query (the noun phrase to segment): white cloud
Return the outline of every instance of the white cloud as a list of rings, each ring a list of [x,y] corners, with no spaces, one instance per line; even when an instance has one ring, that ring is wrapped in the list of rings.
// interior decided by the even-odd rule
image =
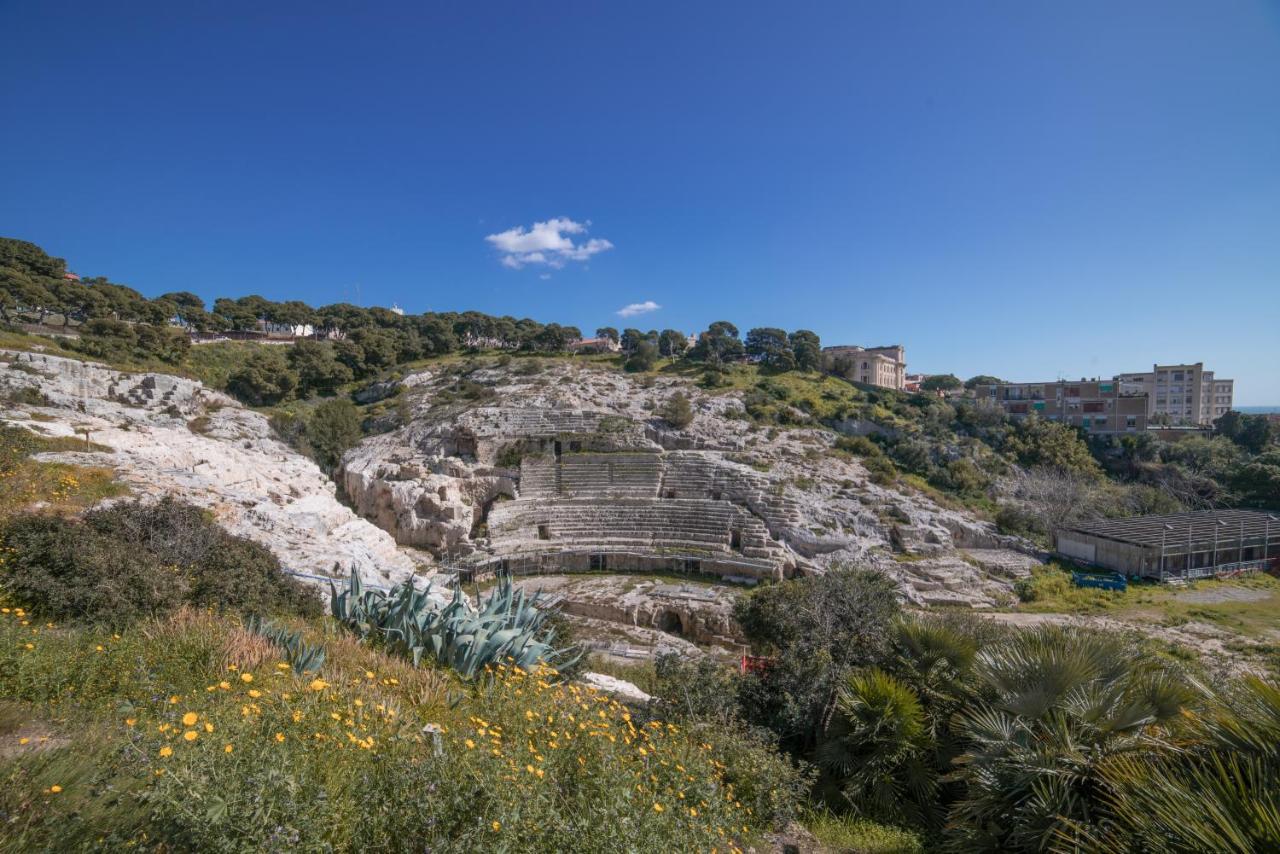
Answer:
[[[648,313],[658,310],[662,307],[651,299],[640,303],[633,303],[623,307],[616,312],[620,316],[625,318]]]
[[[610,241],[600,238],[592,238],[576,244],[570,235],[585,235],[591,222],[579,223],[565,217],[557,217],[544,222],[536,222],[529,228],[518,226],[499,233],[486,236],[485,240],[499,251],[501,265],[511,269],[519,269],[527,265],[545,265],[559,270],[569,261],[585,262],[593,256],[614,247]]]

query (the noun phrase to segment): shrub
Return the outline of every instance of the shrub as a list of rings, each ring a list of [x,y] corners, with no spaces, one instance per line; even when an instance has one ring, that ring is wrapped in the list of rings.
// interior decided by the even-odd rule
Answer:
[[[1000,507],[995,516],[995,524],[1001,533],[1019,536],[1044,536],[1048,533],[1039,515],[1019,506],[1006,504]]]
[[[336,467],[345,452],[359,442],[363,435],[359,411],[351,401],[345,398],[337,398],[320,403],[306,422],[305,433],[314,458],[323,469],[330,470]]]
[[[658,346],[647,340],[643,340],[637,344],[634,350],[624,363],[624,369],[629,372],[643,372],[652,370],[659,357]]]
[[[842,854],[924,854],[926,849],[921,838],[911,831],[858,818],[826,812],[804,816],[804,823],[817,840],[828,850]]]
[[[889,485],[896,481],[898,474],[897,468],[887,457],[879,456],[865,459],[864,465],[868,472],[870,480],[877,485]]]
[[[694,415],[688,398],[681,392],[676,392],[669,397],[658,410],[657,414],[671,425],[677,429],[683,429],[692,423]]]
[[[298,376],[288,364],[278,347],[264,346],[251,354],[240,368],[231,373],[227,381],[227,391],[246,404],[256,406],[274,405],[287,397],[298,384]]]
[[[837,450],[863,457],[873,457],[882,455],[881,447],[865,436],[841,436],[836,439],[835,446]]]
[[[207,608],[266,612],[320,613],[319,599],[282,573],[275,557],[263,546],[225,532],[199,508],[166,499],[152,506],[134,502],[88,513],[82,522],[41,515],[18,516],[4,526],[3,541],[12,551],[0,570],[8,595],[41,617],[120,625],[141,617],[167,613],[182,603]]]
[[[735,617],[755,650],[775,656],[762,674],[745,677],[742,686],[743,709],[749,721],[770,728],[791,746],[806,747],[815,743],[840,685],[853,669],[880,664],[888,656],[893,624],[900,610],[895,583],[878,571],[835,567],[825,574],[797,579],[758,589],[735,605]]]

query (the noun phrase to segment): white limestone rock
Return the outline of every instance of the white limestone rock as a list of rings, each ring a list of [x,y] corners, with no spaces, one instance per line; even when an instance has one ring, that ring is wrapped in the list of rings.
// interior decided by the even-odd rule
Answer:
[[[419,561],[398,547],[390,536],[337,501],[334,484],[309,460],[273,437],[265,417],[192,380],[160,374],[132,374],[115,371],[102,365],[35,353],[0,351],[0,389],[35,389],[47,400],[47,405],[5,409],[0,419],[46,435],[83,436],[86,429],[93,442],[113,448],[113,453],[62,453],[45,456],[83,464],[111,466],[134,497],[157,498],[168,495],[208,508],[229,531],[264,544],[292,571],[320,576],[345,575],[354,567],[366,582],[385,586],[419,572]]]

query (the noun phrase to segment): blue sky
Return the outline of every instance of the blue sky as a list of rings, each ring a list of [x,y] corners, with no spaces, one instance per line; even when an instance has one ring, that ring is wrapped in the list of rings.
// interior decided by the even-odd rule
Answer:
[[[711,320],[815,329],[826,343],[905,344],[910,370],[1044,379],[1142,369],[1154,362],[1198,361],[1237,381],[1239,404],[1280,403],[1280,6],[1275,2],[1154,2],[512,3],[78,3],[1,1],[0,234],[36,241],[84,274],[104,274],[153,295],[169,290],[400,305],[412,311],[473,309],[578,324],[702,329]],[[662,307],[627,320],[617,310],[648,302]]]

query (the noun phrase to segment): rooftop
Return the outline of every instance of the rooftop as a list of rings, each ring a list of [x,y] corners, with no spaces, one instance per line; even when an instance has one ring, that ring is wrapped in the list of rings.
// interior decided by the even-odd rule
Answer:
[[[1065,529],[1125,543],[1160,546],[1163,540],[1170,545],[1193,539],[1198,541],[1213,540],[1217,528],[1219,537],[1260,536],[1269,533],[1271,537],[1280,536],[1280,513],[1246,510],[1209,510],[1174,514],[1145,516],[1075,525]]]

